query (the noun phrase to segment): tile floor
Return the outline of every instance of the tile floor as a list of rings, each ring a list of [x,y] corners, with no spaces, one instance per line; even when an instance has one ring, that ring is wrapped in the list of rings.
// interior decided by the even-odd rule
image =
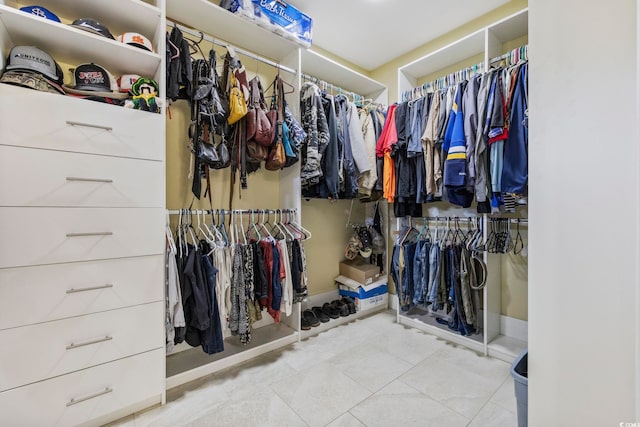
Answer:
[[[281,427],[310,426],[350,427],[372,426],[434,426],[517,427],[516,401],[509,363],[481,356],[474,352],[424,333],[395,323],[395,312],[387,311],[337,327],[283,349],[269,353],[249,362],[198,380],[169,391],[166,405],[152,408],[112,423],[111,427],[182,426],[276,426]]]

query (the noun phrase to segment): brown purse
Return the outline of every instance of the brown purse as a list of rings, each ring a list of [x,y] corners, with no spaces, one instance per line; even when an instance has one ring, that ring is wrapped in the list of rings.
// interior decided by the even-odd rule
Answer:
[[[265,99],[261,83],[257,75],[249,83],[250,86],[251,100],[246,120],[247,126],[247,141],[254,141],[263,146],[268,147],[272,144],[274,139],[277,116],[277,110],[267,110]]]
[[[265,164],[265,169],[272,171],[275,171],[283,168],[286,163],[286,155],[282,139],[283,135],[282,132],[283,126],[284,110],[283,106],[284,102],[284,90],[281,78],[277,75],[276,89],[277,87],[277,125],[276,132],[277,134],[276,139],[269,152],[267,160]]]

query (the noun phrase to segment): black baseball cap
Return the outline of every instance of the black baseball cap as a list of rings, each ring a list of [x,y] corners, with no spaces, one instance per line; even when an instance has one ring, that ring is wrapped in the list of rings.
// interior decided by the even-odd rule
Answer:
[[[111,33],[108,28],[100,23],[96,20],[91,18],[79,18],[72,22],[71,26],[80,29],[111,39],[115,39]]]

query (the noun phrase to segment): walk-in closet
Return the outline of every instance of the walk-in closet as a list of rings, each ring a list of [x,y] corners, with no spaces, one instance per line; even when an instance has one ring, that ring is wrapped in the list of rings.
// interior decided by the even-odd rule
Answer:
[[[640,416],[640,271],[637,267],[639,222],[640,1],[597,3],[514,0],[458,1],[322,0],[83,0],[0,0],[0,387],[0,425],[15,426],[472,426],[639,425]]]

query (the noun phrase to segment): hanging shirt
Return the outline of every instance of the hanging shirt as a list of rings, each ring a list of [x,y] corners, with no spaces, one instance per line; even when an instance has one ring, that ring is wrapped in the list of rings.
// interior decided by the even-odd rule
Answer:
[[[395,120],[395,111],[398,104],[390,105],[381,135],[376,145],[376,156],[384,159],[383,170],[383,197],[390,202],[394,202],[395,192],[395,166],[391,154],[392,146],[398,141]]]

